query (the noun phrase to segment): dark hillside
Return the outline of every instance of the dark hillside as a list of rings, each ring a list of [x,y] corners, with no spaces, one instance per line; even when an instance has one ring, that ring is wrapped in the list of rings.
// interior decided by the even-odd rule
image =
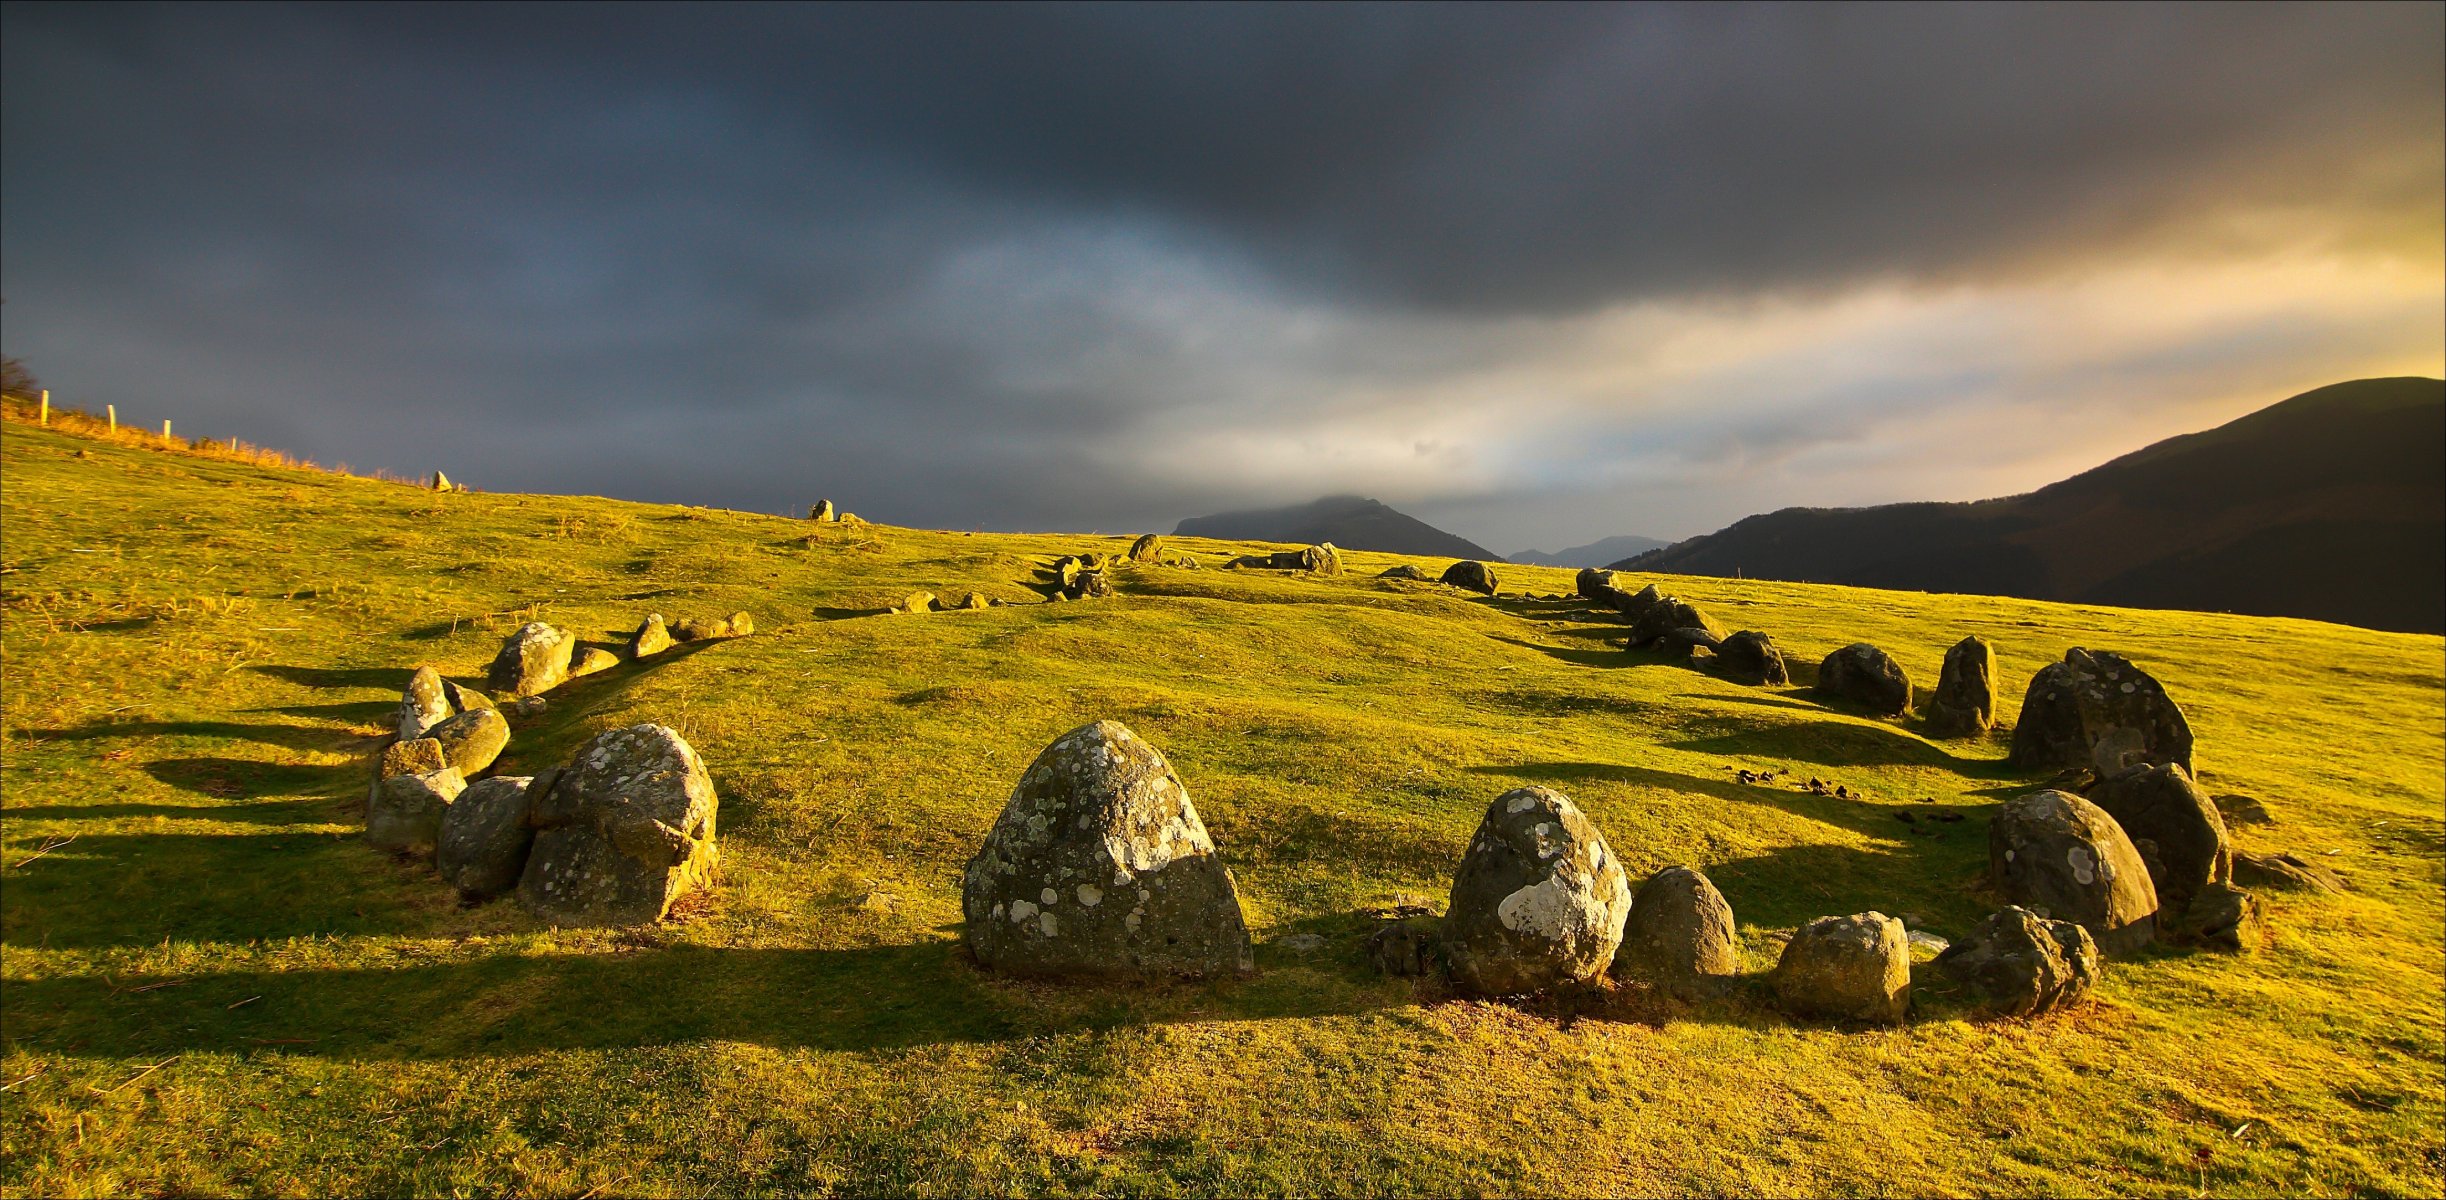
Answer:
[[[1499,561],[1501,557],[1472,542],[1436,528],[1370,498],[1346,495],[1322,498],[1309,504],[1264,510],[1252,510],[1184,519],[1173,532],[1179,536],[1310,544],[1329,541],[1341,549]]]

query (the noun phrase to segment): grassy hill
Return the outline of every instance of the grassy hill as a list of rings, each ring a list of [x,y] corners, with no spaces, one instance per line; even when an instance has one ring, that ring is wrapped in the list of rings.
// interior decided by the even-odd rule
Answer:
[[[1867,638],[1925,677],[1966,632],[1994,640],[2010,691],[2071,644],[2124,650],[2162,678],[2192,716],[2208,790],[2259,799],[2274,822],[2237,827],[2242,846],[2312,854],[2350,878],[2348,896],[2271,895],[2274,942],[2244,958],[2161,950],[2111,966],[2093,1007],[2041,1020],[1974,1023],[1936,1011],[1883,1031],[1804,1025],[1738,1000],[1676,1007],[1629,988],[1526,1006],[1455,1000],[1364,967],[1365,910],[1443,891],[1487,801],[1530,782],[1568,791],[1634,871],[1703,864],[1734,905],[1748,968],[1769,967],[1783,935],[1810,917],[1879,908],[1957,935],[1996,905],[1982,890],[1986,813],[2030,783],[2003,766],[2004,742],[1929,743],[1915,729],[1626,655],[1577,606],[1374,580],[1396,557],[1348,552],[1342,578],[1125,566],[1116,599],[1041,605],[1024,581],[1052,554],[1125,547],[1124,538],[966,535],[566,497],[469,494],[169,453],[9,424],[0,435],[5,706],[0,733],[0,1188],[13,1195],[264,1193],[1115,1193],[2436,1194],[2445,1123],[2446,643],[2324,624],[1696,577],[1659,580],[1805,660]],[[474,682],[508,627],[536,615],[605,642],[652,609],[674,616],[748,609],[761,630],[569,683],[512,743],[505,772],[557,763],[594,730],[650,719],[680,728],[710,764],[722,796],[723,887],[651,930],[552,932],[507,902],[463,908],[426,866],[372,852],[357,836],[369,754],[415,664]],[[958,944],[958,874],[1023,768],[1051,736],[1100,716],[1123,720],[1171,756],[1242,887],[1261,969],[1251,980],[1122,989],[1013,982],[977,972]],[[869,615],[912,589],[987,592],[1012,606],[927,616]],[[1736,783],[1731,768],[1777,765],[1844,782],[1852,800]],[[1507,584],[1562,593],[1570,571],[1507,567]],[[1207,563],[1256,545],[1182,542]]]

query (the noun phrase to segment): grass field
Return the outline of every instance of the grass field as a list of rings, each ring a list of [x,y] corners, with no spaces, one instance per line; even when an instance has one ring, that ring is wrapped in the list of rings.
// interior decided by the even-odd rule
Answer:
[[[0,1185],[8,1194],[1393,1193],[2224,1194],[2439,1195],[2446,1158],[2446,642],[2314,623],[1670,576],[1658,581],[1807,663],[1854,639],[1879,643],[1929,686],[1944,648],[1970,632],[1996,643],[2011,710],[2031,672],[2075,644],[2123,651],[2163,679],[2194,721],[2206,789],[2260,800],[2274,822],[2236,827],[2241,847],[2313,855],[2350,879],[2343,897],[2270,893],[2273,943],[2240,958],[2165,950],[2113,964],[2092,1007],[2035,1021],[1972,1022],[1938,1009],[1880,1031],[1800,1024],[1741,1000],[1675,1007],[1628,988],[1527,1007],[1453,999],[1364,967],[1368,910],[1443,893],[1468,835],[1495,794],[1535,782],[1572,795],[1634,872],[1698,863],[1729,897],[1754,971],[1808,918],[1879,908],[1957,936],[1998,903],[1983,888],[1986,813],[2033,782],[2003,765],[2004,742],[1934,743],[1905,723],[1828,710],[1803,689],[1749,689],[1612,648],[1619,628],[1518,592],[1568,593],[1570,571],[1508,567],[1500,600],[1371,578],[1398,557],[1348,552],[1343,577],[1123,567],[1116,599],[1043,605],[1028,581],[1053,554],[1125,548],[1128,535],[970,535],[566,497],[434,493],[395,483],[165,452],[9,423],[0,439],[5,677],[0,854]],[[426,866],[370,851],[357,836],[369,757],[413,666],[477,683],[502,634],[533,614],[607,644],[647,612],[714,615],[752,612],[757,636],[695,646],[565,685],[507,752],[505,774],[557,763],[593,731],[646,720],[678,727],[704,755],[722,796],[723,886],[650,930],[548,931],[508,902],[463,908]],[[1169,755],[1237,876],[1259,950],[1253,979],[1133,989],[1011,982],[978,973],[958,943],[958,875],[1024,766],[1053,735],[1110,716]],[[980,613],[875,615],[914,588],[1014,601]],[[1735,782],[1731,768],[1781,766],[1846,784],[1853,800]],[[1252,545],[1184,541],[1209,566]]]

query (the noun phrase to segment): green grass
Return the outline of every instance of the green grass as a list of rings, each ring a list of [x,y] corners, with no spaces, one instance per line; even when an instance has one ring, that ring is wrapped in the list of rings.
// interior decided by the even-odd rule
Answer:
[[[2446,642],[2305,622],[1680,577],[1659,579],[1735,627],[1768,630],[1799,664],[1855,639],[1886,646],[1927,686],[1946,646],[1970,632],[1995,642],[2008,692],[2072,644],[2124,650],[2165,681],[2195,722],[2204,785],[2261,799],[2276,821],[2236,829],[2243,848],[2312,854],[2350,878],[2349,896],[2271,895],[2273,944],[2242,958],[2164,951],[2112,965],[2093,1007],[2036,1021],[1973,1022],[1937,1009],[1896,1030],[1824,1028],[1739,1001],[1675,1008],[1628,989],[1525,1007],[1453,999],[1364,968],[1366,913],[1411,892],[1440,902],[1466,838],[1495,794],[1531,782],[1571,794],[1634,871],[1699,863],[1730,898],[1753,971],[1807,918],[1879,908],[1957,935],[1997,904],[1982,886],[1986,812],[2032,782],[2002,765],[2004,742],[1930,743],[1915,729],[1624,654],[1575,606],[1373,580],[1396,556],[1346,552],[1343,578],[1124,567],[1117,599],[912,617],[869,615],[917,588],[1033,602],[1032,573],[1053,554],[1125,548],[1126,536],[968,535],[562,497],[463,494],[90,441],[6,426],[0,881],[0,1185],[9,1193],[1116,1193],[2439,1194],[2446,1064]],[[356,836],[369,754],[413,666],[476,682],[502,634],[532,613],[606,643],[652,609],[676,616],[751,611],[761,631],[566,684],[510,748],[507,772],[555,763],[596,730],[646,720],[677,726],[701,751],[722,793],[723,886],[651,930],[552,932],[507,902],[463,909],[425,866],[373,852]],[[1261,965],[1251,980],[1117,989],[1016,982],[980,974],[958,947],[958,874],[1028,760],[1062,730],[1116,717],[1171,756],[1240,882]],[[1850,801],[1734,782],[1732,766],[1788,766],[1862,793]],[[1506,589],[1567,593],[1570,571],[1506,567]],[[1258,546],[1184,541],[1207,564]],[[1278,945],[1292,932],[1329,939],[1306,957]]]

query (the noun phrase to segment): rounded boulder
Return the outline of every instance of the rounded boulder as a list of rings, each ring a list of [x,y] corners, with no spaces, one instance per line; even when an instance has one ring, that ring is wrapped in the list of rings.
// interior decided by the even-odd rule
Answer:
[[[1883,650],[1868,643],[1852,643],[1829,654],[1820,665],[1816,688],[1822,694],[1866,709],[1881,716],[1899,716],[1909,711],[1912,700],[1912,685],[1899,663]]]
[[[2084,927],[2108,955],[2132,952],[2154,940],[2158,898],[2137,848],[2109,814],[2078,795],[2045,789],[2003,803],[1990,824],[1990,873],[2006,901],[2050,918],[2074,921]]]
[[[2162,913],[2180,915],[2207,886],[2231,881],[2232,848],[2223,819],[2214,803],[2178,764],[2153,764],[2129,768],[2091,788],[2086,798],[2109,815],[2135,844],[2144,839],[2155,843],[2155,856],[2145,856]]]
[[[1456,983],[1482,996],[1522,993],[1593,979],[1613,962],[1632,901],[1624,872],[1592,822],[1563,794],[1539,786],[1507,791],[1489,806],[1456,872],[1444,926],[1444,951]]]
[[[1699,996],[1713,985],[1739,973],[1732,911],[1721,893],[1704,874],[1694,868],[1678,866],[1658,871],[1640,886],[1632,900],[1612,969],[1614,975],[1643,979],[1663,991],[1687,999]]]
[[[2075,1005],[2088,996],[2101,970],[2100,954],[2090,934],[2075,922],[2048,919],[2019,906],[2009,906],[1989,916],[1979,927],[1938,954],[1933,964],[1954,994],[1977,1008],[2006,1015],[2029,1016]]]
[[[1438,579],[1441,583],[1486,595],[1494,595],[1499,587],[1495,570],[1485,562],[1473,560],[1462,560],[1449,565]]]
[[[2156,680],[2118,653],[2072,648],[2062,661],[2043,667],[2030,682],[2014,732],[2010,759],[2015,767],[2032,771],[2099,766],[2099,744],[2110,740],[2116,750],[2114,768],[2142,763],[2174,763],[2195,774],[2192,732],[2182,711]]]
[[[1908,1012],[1910,984],[1910,954],[1906,929],[1900,920],[1873,911],[1845,917],[1820,917],[1797,930],[1783,952],[1771,982],[1784,1010],[1797,1015],[1876,1023],[1900,1023]]]

